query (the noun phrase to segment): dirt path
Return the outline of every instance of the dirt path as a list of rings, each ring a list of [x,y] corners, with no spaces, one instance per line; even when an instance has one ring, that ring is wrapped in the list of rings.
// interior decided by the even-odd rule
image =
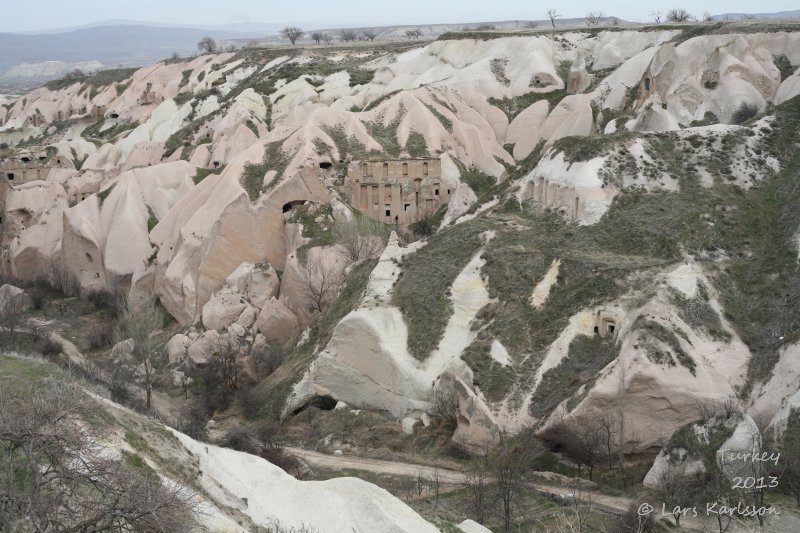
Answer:
[[[442,482],[450,484],[460,484],[464,482],[464,473],[454,470],[442,468],[383,460],[343,455],[339,456],[326,454],[287,446],[286,450],[310,465],[333,470],[360,470],[380,474],[411,477],[415,477],[420,474],[429,479],[433,478],[437,472]],[[598,492],[583,491],[579,496],[584,499],[591,499],[594,503],[618,512],[625,512],[633,501],[627,498],[605,495]],[[542,492],[559,496],[566,496],[572,492],[569,487],[556,484],[537,482],[531,482],[531,487]]]
[[[403,463],[383,460],[342,455],[338,456],[325,454],[293,447],[286,447],[287,451],[310,465],[333,470],[344,470],[348,469],[366,471],[379,474],[413,477],[420,475],[428,479],[433,479],[437,472],[442,483],[459,484],[463,482],[465,476],[460,472],[453,470],[409,463]]]
[[[411,477],[421,476],[431,479],[438,473],[441,483],[459,485],[464,482],[464,474],[456,470],[376,459],[342,455],[330,455],[288,446],[286,450],[311,466],[334,470],[358,470],[387,475]],[[596,491],[582,490],[576,496],[585,503],[591,502],[594,507],[610,513],[620,515],[627,512],[634,500],[625,497],[608,495]],[[527,483],[528,487],[543,493],[565,498],[572,498],[572,489],[567,486],[545,482],[536,481]],[[703,521],[687,517],[682,520],[682,531],[708,531],[708,525]]]

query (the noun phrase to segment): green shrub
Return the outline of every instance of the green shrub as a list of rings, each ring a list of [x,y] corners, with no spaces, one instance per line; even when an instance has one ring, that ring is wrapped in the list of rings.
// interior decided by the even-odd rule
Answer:
[[[350,70],[350,79],[349,83],[350,87],[354,87],[360,85],[365,85],[371,83],[373,79],[375,74],[374,70],[359,69]]]
[[[283,153],[280,142],[276,142],[268,145],[262,163],[258,164],[246,164],[240,182],[247,193],[251,201],[256,201],[259,197],[263,189],[272,187],[280,181],[289,162],[287,156]],[[270,170],[275,170],[277,173],[272,181],[265,185],[264,179]]]
[[[549,109],[553,109],[567,94],[565,89],[557,89],[546,92],[531,92],[521,96],[501,99],[493,98],[489,98],[489,103],[502,110],[507,116],[510,121],[512,120],[523,111],[535,103],[542,100],[548,101]]]
[[[785,81],[788,77],[792,75],[796,69],[791,63],[786,55],[781,55],[774,58],[775,64],[779,70],[781,78],[781,81]]]
[[[415,131],[411,131],[406,144],[406,149],[411,157],[416,158],[422,158],[428,156],[428,149],[426,141],[423,135]]]

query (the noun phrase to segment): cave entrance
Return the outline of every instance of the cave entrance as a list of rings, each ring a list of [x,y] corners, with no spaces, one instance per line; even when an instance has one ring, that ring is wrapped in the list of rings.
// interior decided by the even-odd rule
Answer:
[[[282,210],[283,213],[287,213],[294,209],[296,207],[301,206],[306,202],[302,200],[295,200],[297,201],[292,201],[288,202],[283,205]]]
[[[115,113],[111,113],[109,116],[109,118],[113,119],[117,119],[119,118],[119,114]]]
[[[320,162],[319,164],[319,168],[323,170],[327,170],[331,169],[333,165],[332,164],[331,162]]]
[[[337,403],[337,402],[333,397],[326,395],[321,395],[314,397],[294,411],[293,411],[292,415],[296,415],[311,407],[315,407],[324,411],[333,411]]]

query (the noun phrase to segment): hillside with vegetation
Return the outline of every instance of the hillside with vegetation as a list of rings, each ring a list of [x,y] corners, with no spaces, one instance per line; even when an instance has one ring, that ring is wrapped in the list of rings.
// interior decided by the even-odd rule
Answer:
[[[247,492],[223,471],[227,460],[246,472],[249,458],[225,448],[262,456],[258,471],[299,498],[355,490],[345,522],[356,527],[482,531],[467,518],[497,530],[656,530],[682,517],[639,519],[630,510],[643,501],[689,503],[748,501],[779,506],[784,515],[772,525],[790,531],[797,518],[796,410],[800,407],[800,317],[798,181],[800,169],[800,25],[754,21],[554,29],[534,28],[452,32],[437,39],[288,47],[254,47],[57,80],[18,98],[0,101],[0,346],[5,354],[38,353],[80,375],[103,411],[103,428],[116,472],[137,487],[167,478],[200,495],[218,529],[289,527],[325,531],[326,523]],[[364,169],[404,169],[397,190],[413,198],[409,165],[425,165],[415,189],[438,203],[401,223],[389,197],[368,210]],[[782,479],[767,492],[722,490],[737,471],[712,459],[724,447],[742,451],[782,449],[785,462],[762,474]],[[3,356],[1,379],[38,379],[29,360]],[[355,474],[390,491],[348,480],[300,483],[269,463],[312,481]],[[723,525],[709,516],[680,524],[697,529]],[[126,440],[132,425],[149,431],[139,446]],[[202,473],[173,471],[180,453],[193,465]],[[415,483],[400,464],[429,469]],[[183,514],[197,511],[170,491]],[[317,466],[320,456],[325,453],[339,468]],[[143,418],[118,407],[124,404],[160,421]],[[25,403],[19,390],[6,401]],[[148,473],[140,480],[125,465]],[[739,516],[733,528],[753,523]]]

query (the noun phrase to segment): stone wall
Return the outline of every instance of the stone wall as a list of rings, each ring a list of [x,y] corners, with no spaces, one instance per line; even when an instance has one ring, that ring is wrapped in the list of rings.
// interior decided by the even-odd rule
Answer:
[[[451,191],[442,181],[441,159],[406,159],[387,161],[369,161],[353,163],[348,168],[348,174],[344,187],[345,196],[351,205],[371,218],[388,224],[395,223],[405,225],[415,222],[433,214],[442,205],[449,202]]]
[[[38,153],[29,152],[18,154],[4,159],[0,159],[0,175],[4,177],[8,182],[12,186],[23,184],[32,181],[46,179],[51,168],[74,168],[72,161],[68,158],[62,155],[58,155],[50,156],[43,151]]]

